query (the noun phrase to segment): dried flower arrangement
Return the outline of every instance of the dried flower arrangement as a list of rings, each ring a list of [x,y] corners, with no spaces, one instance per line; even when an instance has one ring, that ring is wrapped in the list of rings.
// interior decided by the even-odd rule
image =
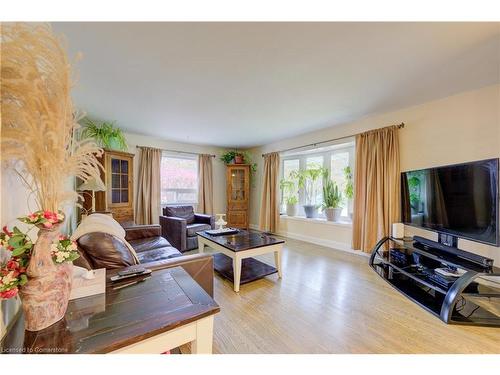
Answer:
[[[77,192],[67,190],[67,179],[75,175],[85,181],[91,177],[99,175],[100,164],[95,157],[103,151],[90,139],[76,140],[75,133],[78,125],[70,93],[72,86],[71,67],[60,39],[53,34],[49,25],[34,25],[18,23],[3,25],[2,36],[1,79],[2,91],[1,95],[2,113],[1,145],[2,159],[16,163],[15,167],[27,188],[33,192],[39,209],[55,212],[67,201],[77,201]]]
[[[59,237],[60,221],[58,215],[64,203],[78,201],[78,193],[67,188],[68,179],[78,177],[84,181],[99,177],[101,166],[97,159],[103,152],[92,140],[77,140],[75,134],[79,117],[74,110],[70,92],[73,84],[71,66],[67,58],[61,38],[53,34],[50,26],[46,24],[2,24],[1,43],[1,104],[2,108],[1,129],[1,160],[15,171],[34,196],[40,213],[48,213],[48,219],[37,214],[23,218],[39,228],[38,237],[23,264],[26,269],[27,281],[23,279],[20,291],[24,309],[26,329],[31,330],[43,329],[61,319],[66,310],[71,284],[71,262],[58,263],[53,261],[52,246]]]

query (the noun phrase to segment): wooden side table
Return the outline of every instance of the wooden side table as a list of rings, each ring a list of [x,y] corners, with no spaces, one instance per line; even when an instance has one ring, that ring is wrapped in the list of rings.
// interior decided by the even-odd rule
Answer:
[[[41,331],[35,332],[25,331],[22,313],[15,324],[0,344],[0,353],[161,353],[187,343],[191,342],[192,353],[212,353],[213,327],[213,317],[220,309],[216,302],[180,267],[154,271],[151,277],[139,283],[114,290],[115,285],[108,281],[105,294],[71,300],[65,317],[57,323]],[[125,284],[134,280],[129,279]]]

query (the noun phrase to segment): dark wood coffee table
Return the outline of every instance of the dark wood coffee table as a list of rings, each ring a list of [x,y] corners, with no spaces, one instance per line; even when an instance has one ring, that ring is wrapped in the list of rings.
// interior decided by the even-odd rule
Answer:
[[[258,231],[249,231],[242,230],[237,234],[222,236],[213,236],[208,234],[203,231],[197,233],[198,236],[199,252],[203,254],[205,246],[211,247],[223,254],[214,254],[214,268],[220,275],[233,281],[233,288],[235,292],[239,292],[240,284],[248,283],[274,273],[278,273],[278,277],[282,278],[281,259],[281,254],[283,245],[285,241],[263,233]],[[276,268],[251,257],[274,252]]]
[[[136,353],[140,354],[161,353],[184,344],[191,342],[191,352],[211,354],[212,348],[214,315],[221,310],[214,300],[180,267],[153,271],[150,278],[136,284],[114,289],[119,285],[123,286],[138,279],[129,279],[118,284],[107,283],[106,293],[70,301],[65,317],[60,321],[45,329],[37,332],[25,331],[22,312],[12,328],[0,344],[0,353]]]

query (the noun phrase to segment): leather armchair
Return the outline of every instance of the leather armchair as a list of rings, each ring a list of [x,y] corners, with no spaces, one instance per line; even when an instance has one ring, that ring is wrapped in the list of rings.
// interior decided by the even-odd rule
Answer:
[[[195,213],[192,206],[169,206],[163,208],[163,215],[159,218],[161,229],[161,235],[181,252],[192,250],[198,248],[198,241],[196,232],[215,228],[215,217],[212,215],[199,214]]]

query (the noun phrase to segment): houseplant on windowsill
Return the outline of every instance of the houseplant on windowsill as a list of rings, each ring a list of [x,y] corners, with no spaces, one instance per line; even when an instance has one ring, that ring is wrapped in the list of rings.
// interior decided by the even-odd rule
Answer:
[[[297,215],[298,211],[298,206],[297,208],[298,200],[296,188],[296,182],[292,179],[280,179],[280,188],[283,194],[283,199],[286,204],[286,212],[287,216],[291,216],[292,217]]]
[[[292,217],[297,216],[298,212],[298,199],[296,196],[292,196],[287,198],[286,199],[286,212],[287,216]]]
[[[326,169],[318,165],[312,167],[305,170],[299,171],[293,171],[290,175],[292,179],[297,179],[299,188],[303,189],[305,198],[305,203],[303,206],[306,216],[306,218],[316,218],[319,206],[316,201],[316,198],[319,192],[319,188],[317,182],[326,175],[327,172]]]
[[[1,40],[2,44],[1,97],[2,107],[1,150],[2,162],[19,176],[22,182],[35,198],[37,211],[18,220],[39,229],[35,241],[17,228],[10,230],[5,227],[0,237],[0,245],[11,258],[4,264],[0,265],[0,298],[11,298],[20,293],[25,319],[25,329],[32,331],[41,330],[60,320],[65,314],[70,294],[72,277],[72,261],[75,257],[75,244],[59,235],[60,228],[65,219],[62,208],[67,203],[76,202],[79,197],[75,191],[68,188],[68,180],[77,177],[85,181],[91,178],[99,178],[101,166],[96,157],[103,152],[92,140],[76,140],[75,133],[78,126],[70,94],[72,84],[70,66],[60,39],[53,34],[49,25],[15,23],[3,26]]]
[[[329,178],[325,178],[323,182],[323,208],[327,221],[332,221],[336,222],[340,219],[342,208],[340,204],[342,200],[342,194],[339,189],[336,183]]]

